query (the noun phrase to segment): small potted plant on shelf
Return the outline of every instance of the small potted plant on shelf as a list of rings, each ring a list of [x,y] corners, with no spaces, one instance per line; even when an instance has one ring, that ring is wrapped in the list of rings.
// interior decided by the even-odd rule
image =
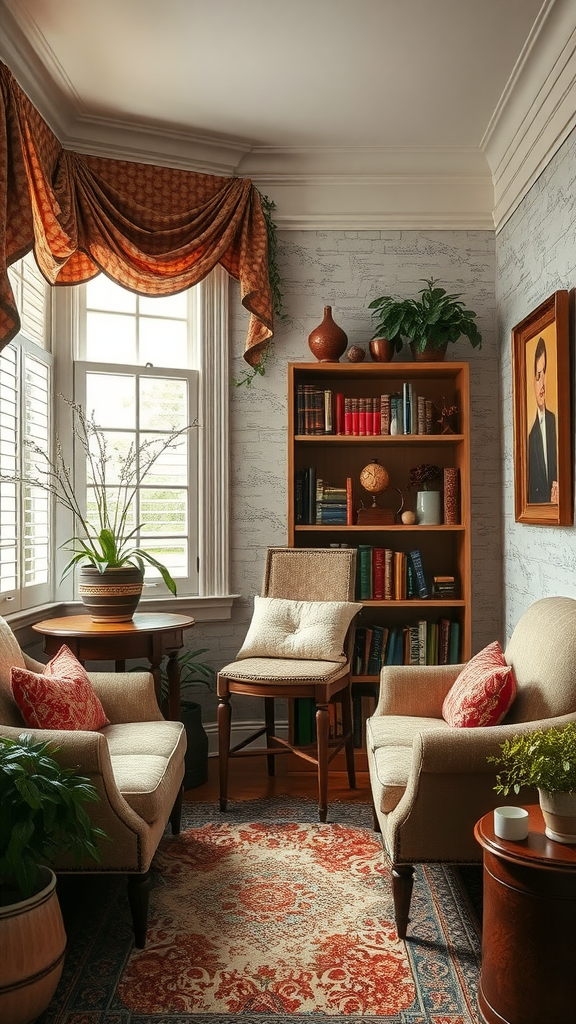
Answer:
[[[576,843],[576,723],[571,722],[564,726],[517,735],[503,742],[500,755],[491,755],[486,759],[499,767],[494,788],[496,792],[505,796],[512,792],[518,794],[523,787],[538,788],[540,804],[546,826],[545,830],[548,837],[559,842]]]
[[[416,520],[418,525],[437,525],[441,523],[440,492],[432,488],[443,472],[438,466],[431,464],[419,464],[411,469],[407,491],[416,488]]]
[[[99,861],[98,841],[107,836],[92,824],[83,804],[99,800],[91,781],[70,768],[62,768],[54,756],[58,748],[48,743],[35,741],[29,734],[23,733],[18,738],[0,737],[0,938],[0,947],[3,951],[3,982],[0,993],[0,1020],[21,1024],[36,1019],[47,1007],[56,989],[62,970],[66,938],[56,891],[56,877],[50,865],[57,854],[71,853],[78,862],[87,856]]]
[[[473,347],[481,346],[482,338],[476,323],[476,313],[466,308],[460,300],[460,293],[450,294],[432,278],[425,280],[426,287],[419,292],[420,298],[399,299],[386,295],[375,299],[368,305],[373,311],[372,316],[378,321],[374,337],[385,337],[396,346],[396,350],[400,349],[404,340],[408,340],[415,360],[439,361],[444,359],[448,343],[454,343],[462,336],[467,337]]]
[[[63,580],[76,566],[80,567],[78,590],[94,621],[126,621],[131,619],[140,599],[144,578],[144,563],[151,565],[159,572],[170,593],[176,596],[177,588],[169,570],[135,540],[142,525],[134,521],[135,500],[139,487],[165,451],[176,447],[191,426],[173,430],[162,439],[147,439],[137,447],[131,443],[125,452],[112,450],[105,433],[79,405],[61,397],[72,411],[74,435],[86,456],[88,483],[92,493],[88,511],[84,512],[76,496],[71,469],[65,463],[61,444],[57,441],[55,459],[30,439],[24,442],[28,449],[30,470],[20,476],[0,475],[0,481],[14,481],[46,491],[73,514],[79,532],[62,545],[73,553],[62,574]]]

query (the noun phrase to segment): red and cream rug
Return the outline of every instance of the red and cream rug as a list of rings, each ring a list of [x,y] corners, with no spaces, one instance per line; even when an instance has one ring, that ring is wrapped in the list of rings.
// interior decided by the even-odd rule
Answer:
[[[123,949],[113,927],[105,948],[94,947],[89,978],[81,979],[87,963],[76,966],[75,984],[55,1015],[45,1014],[41,1024],[174,1024],[178,1021],[219,1024],[224,1021],[337,1021],[343,1018],[399,1024],[480,1024],[475,998],[480,956],[479,930],[453,871],[436,866],[417,870],[408,943],[397,940],[394,924],[389,869],[384,865],[379,837],[370,829],[370,808],[332,806],[330,824],[314,822],[314,809],[294,800],[253,802],[233,807],[224,815],[202,806],[186,808],[186,829],[178,838],[165,837],[155,858],[147,945],[144,950]],[[98,957],[105,961],[100,992],[97,983]],[[124,908],[121,888],[113,903],[117,914]],[[364,815],[366,826],[360,828],[354,820]],[[101,937],[105,941],[107,927],[101,922]]]

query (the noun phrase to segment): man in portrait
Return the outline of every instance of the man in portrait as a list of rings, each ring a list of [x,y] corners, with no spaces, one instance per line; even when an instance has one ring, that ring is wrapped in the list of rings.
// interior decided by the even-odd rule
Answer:
[[[537,407],[536,416],[529,435],[528,464],[528,503],[558,503],[557,461],[556,416],[546,408],[546,387],[547,353],[544,338],[539,337],[535,350],[534,363],[534,389]]]

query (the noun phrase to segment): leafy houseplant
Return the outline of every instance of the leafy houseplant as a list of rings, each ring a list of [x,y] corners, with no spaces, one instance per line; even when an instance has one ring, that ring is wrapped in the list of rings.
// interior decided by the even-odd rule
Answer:
[[[97,793],[89,779],[68,768],[62,768],[52,755],[58,750],[46,742],[35,742],[30,735],[22,733],[17,740],[0,736],[0,815],[2,822],[0,837],[0,903],[16,894],[23,900],[34,893],[39,877],[39,864],[50,864],[56,854],[71,852],[78,862],[86,854],[100,861],[97,840],[107,837],[101,830],[93,826],[83,804],[99,800]]]
[[[59,853],[72,853],[78,862],[85,854],[99,861],[98,839],[105,838],[105,833],[92,825],[83,804],[99,799],[97,793],[90,781],[70,768],[62,768],[53,756],[57,749],[49,743],[35,741],[24,732],[16,739],[0,736],[0,942],[2,953],[2,984],[0,988],[0,1019],[15,1024],[24,1024],[37,1019],[49,1005],[61,976],[66,945],[66,935],[56,891],[56,876],[48,865]]]
[[[368,305],[377,323],[373,337],[386,337],[395,344],[398,351],[404,339],[411,343],[414,355],[421,354],[428,348],[439,353],[444,350],[449,342],[456,342],[462,335],[467,337],[473,347],[481,346],[482,338],[475,321],[476,313],[467,309],[460,300],[460,293],[448,294],[444,288],[437,286],[435,279],[425,279],[426,287],[419,292],[420,299],[397,299],[387,295],[375,299]]]
[[[142,525],[134,522],[134,503],[139,487],[159,458],[167,449],[176,447],[179,438],[192,427],[188,426],[173,431],[163,439],[144,440],[137,448],[132,442],[124,454],[111,451],[103,431],[81,406],[60,396],[72,411],[74,434],[85,453],[89,485],[93,493],[92,507],[85,515],[75,495],[72,472],[65,463],[61,443],[57,440],[55,459],[33,441],[27,440],[29,470],[17,477],[1,475],[0,480],[18,481],[32,487],[38,487],[54,496],[59,503],[73,513],[80,532],[62,545],[74,553],[62,573],[63,580],[78,564],[92,567],[102,574],[108,569],[117,569],[128,566],[138,570],[143,580],[144,561],[158,569],[170,593],[176,596],[176,585],[168,569],[149,552],[137,545],[135,539]],[[107,478],[114,472],[113,483]]]
[[[431,485],[441,476],[441,469],[435,465],[429,464],[421,464],[410,469],[410,478],[406,489],[410,490],[415,487],[418,490],[432,490]]]
[[[512,791],[517,795],[522,787],[534,787],[551,792],[576,792],[576,723],[570,723],[563,727],[540,730],[507,739],[501,746],[501,754],[488,756],[487,761],[501,767],[496,777],[495,791],[506,796]]]
[[[506,796],[512,791],[517,795],[522,787],[536,787],[539,792],[540,805],[545,823],[545,832],[550,839],[566,843],[576,844],[576,723],[571,722],[565,726],[514,736],[501,744],[501,754],[488,756],[488,761],[501,767],[496,777],[495,791]]]

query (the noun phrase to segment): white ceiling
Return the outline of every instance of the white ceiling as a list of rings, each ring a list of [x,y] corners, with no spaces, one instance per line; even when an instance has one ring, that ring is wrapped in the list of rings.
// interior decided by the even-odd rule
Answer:
[[[575,0],[0,0],[0,54],[64,143],[88,152],[168,163],[221,174],[246,173],[283,198],[287,224],[293,206],[306,218],[307,206],[322,207],[318,188],[333,189],[327,206],[350,205],[337,191],[364,177],[372,209],[378,188],[386,207],[385,185],[402,207],[401,185],[415,176],[440,177],[457,190],[460,177],[479,191],[475,201],[484,208],[487,199],[481,192],[496,170],[490,163],[490,141],[511,87],[519,78],[544,25],[576,5]],[[301,189],[304,181],[312,189],[308,198]]]

